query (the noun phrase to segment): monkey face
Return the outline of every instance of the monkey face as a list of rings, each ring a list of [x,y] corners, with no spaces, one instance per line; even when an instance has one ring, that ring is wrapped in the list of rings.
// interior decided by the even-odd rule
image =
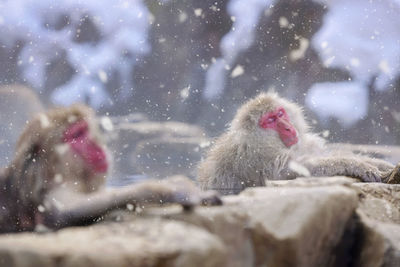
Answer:
[[[73,183],[77,191],[95,191],[104,184],[109,168],[109,157],[105,148],[97,137],[96,134],[96,129],[92,123],[93,119],[81,117],[67,126],[62,135],[62,141],[57,152],[62,155],[57,168],[60,174],[64,176],[66,182]]]
[[[86,164],[94,173],[103,173],[107,172],[108,168],[108,163],[107,159],[106,154],[102,148],[90,137],[89,132],[89,127],[88,123],[84,120],[79,120],[68,127],[63,136],[63,141],[68,144],[69,144],[73,152],[77,154]]]
[[[264,145],[274,147],[279,146],[283,148],[290,148],[295,145],[300,143],[302,139],[302,134],[307,131],[307,125],[304,119],[301,108],[291,102],[279,97],[276,93],[269,92],[271,93],[260,93],[259,95],[245,103],[238,111],[231,125],[231,130],[239,133],[243,133],[243,136],[248,139],[253,137],[259,139],[258,142],[263,142]]]
[[[270,129],[275,131],[278,133],[281,140],[285,145],[286,147],[290,147],[298,142],[298,136],[297,132],[295,128],[291,123],[288,115],[283,107],[279,107],[271,111],[264,113],[260,118],[258,122],[259,127],[266,129]]]
[[[46,191],[60,184],[71,185],[78,191],[94,191],[104,184],[109,166],[110,159],[106,149],[98,135],[99,135],[94,114],[91,109],[83,105],[75,105],[70,107],[60,108],[51,110],[46,113],[38,114],[28,125],[21,136],[17,146],[16,156],[13,163],[16,169],[20,169],[29,174],[24,179],[33,183],[40,183],[38,187]]]

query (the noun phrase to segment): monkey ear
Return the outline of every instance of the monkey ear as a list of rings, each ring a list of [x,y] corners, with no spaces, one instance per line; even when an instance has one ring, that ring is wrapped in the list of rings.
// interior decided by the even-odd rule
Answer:
[[[251,115],[252,114],[246,114],[242,116],[240,116],[232,121],[232,123],[231,128],[236,130],[243,129],[251,131],[251,130],[255,128],[251,128],[254,127],[255,123]]]
[[[21,135],[19,140],[17,143],[16,147],[15,158],[24,158],[25,160],[30,159],[37,158],[37,157],[40,153],[41,149],[40,140],[41,135],[38,133],[34,131],[29,131],[33,129],[25,129],[25,132]]]
[[[255,122],[253,118],[250,114],[246,114],[248,115],[244,116],[243,121],[243,125],[246,129],[251,130],[251,127],[254,125],[259,123],[257,122],[256,124]]]

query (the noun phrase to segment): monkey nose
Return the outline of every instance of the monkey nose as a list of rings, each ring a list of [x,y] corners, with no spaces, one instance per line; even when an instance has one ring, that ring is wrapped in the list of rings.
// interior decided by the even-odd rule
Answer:
[[[287,122],[283,120],[279,120],[277,126],[283,130],[283,131],[292,132],[294,131],[293,127]]]

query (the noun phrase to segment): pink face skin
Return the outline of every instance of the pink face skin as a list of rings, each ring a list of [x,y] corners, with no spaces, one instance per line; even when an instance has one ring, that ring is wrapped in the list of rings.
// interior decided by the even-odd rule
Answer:
[[[297,132],[293,125],[290,122],[290,120],[284,108],[280,107],[273,111],[266,113],[260,118],[259,122],[259,126],[264,129],[271,129],[277,131],[282,141],[286,147],[290,147],[298,142]]]
[[[108,168],[108,164],[106,154],[100,146],[90,138],[89,133],[89,128],[88,123],[84,120],[80,120],[71,125],[67,129],[64,133],[64,142],[69,144],[73,151],[81,157],[95,173],[105,173]]]

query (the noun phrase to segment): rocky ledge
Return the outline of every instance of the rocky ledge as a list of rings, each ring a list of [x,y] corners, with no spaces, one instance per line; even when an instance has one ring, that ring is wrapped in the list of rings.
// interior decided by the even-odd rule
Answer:
[[[330,178],[301,178],[289,181],[270,181],[265,188],[250,188],[236,196],[223,197],[224,205],[216,207],[198,207],[191,212],[184,213],[179,206],[145,208],[134,213],[118,212],[111,214],[106,221],[87,227],[70,228],[47,234],[29,233],[4,235],[0,236],[0,266],[7,266],[264,266],[400,266],[400,185],[374,184],[359,183],[355,180],[343,177]]]

